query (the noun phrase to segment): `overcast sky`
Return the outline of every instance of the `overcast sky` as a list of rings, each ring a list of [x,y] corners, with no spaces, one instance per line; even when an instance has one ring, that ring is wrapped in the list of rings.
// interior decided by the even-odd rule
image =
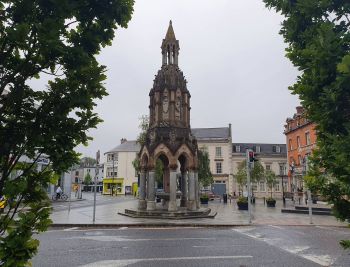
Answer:
[[[297,97],[291,95],[287,88],[295,82],[298,72],[285,57],[283,38],[278,34],[282,18],[273,11],[267,10],[261,0],[136,0],[134,13],[127,29],[118,29],[112,46],[104,49],[98,57],[100,63],[107,66],[107,79],[105,85],[110,95],[99,101],[96,110],[104,121],[96,130],[91,130],[90,135],[95,139],[86,147],[80,146],[76,149],[85,156],[93,156],[99,148],[102,154],[119,144],[122,137],[134,141],[138,133],[139,117],[144,114],[148,114],[149,92],[153,84],[154,76],[161,67],[161,44],[171,18],[176,36],[180,43],[179,65],[188,82],[188,88],[191,94],[191,128],[227,127],[232,122],[232,136],[233,142],[285,143],[283,128],[286,117],[292,116],[299,101]]]

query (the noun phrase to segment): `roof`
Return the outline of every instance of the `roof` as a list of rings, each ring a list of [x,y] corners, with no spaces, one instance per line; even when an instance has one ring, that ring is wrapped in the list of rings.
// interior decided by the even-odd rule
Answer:
[[[230,131],[229,127],[223,127],[221,128],[195,128],[191,129],[192,134],[196,137],[197,140],[220,140],[229,139],[230,137]]]
[[[165,38],[167,40],[176,40],[176,39],[172,25],[172,21],[170,19],[169,25]]]
[[[131,140],[133,141],[126,141],[123,143],[114,148],[109,151],[108,151],[104,154],[108,153],[113,152],[139,152],[141,148],[140,144],[137,143],[136,140]]]
[[[255,147],[260,146],[260,152],[256,152],[258,153],[265,154],[277,154],[275,155],[286,154],[287,152],[287,148],[286,144],[276,144],[256,143],[232,143],[232,153],[245,153],[246,149],[253,149],[253,151]],[[274,146],[276,148],[278,145],[280,148],[280,152],[276,152],[276,150],[274,150]],[[237,152],[236,150],[236,146],[240,146],[240,152]]]

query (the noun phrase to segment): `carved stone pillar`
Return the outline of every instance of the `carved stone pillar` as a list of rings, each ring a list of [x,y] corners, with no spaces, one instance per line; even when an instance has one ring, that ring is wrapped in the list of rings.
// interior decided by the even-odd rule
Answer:
[[[181,198],[181,202],[180,206],[183,207],[187,207],[188,187],[188,173],[187,171],[183,171],[181,174],[181,191],[182,193]]]
[[[188,210],[196,210],[195,193],[195,182],[194,173],[192,170],[189,172],[188,189],[188,197],[187,206]]]
[[[175,211],[177,210],[176,197],[177,185],[176,178],[177,178],[176,174],[176,170],[172,169],[170,171],[170,191],[169,200],[168,211]]]
[[[147,188],[147,194],[148,192],[147,199],[147,210],[155,210],[156,206],[155,199],[155,173],[152,169],[152,171],[149,171],[148,176],[147,183],[148,181]]]
[[[138,209],[143,210],[145,210],[147,206],[146,197],[146,171],[144,170],[143,169],[140,175],[140,183],[139,194],[139,198]]]
[[[200,207],[199,191],[199,185],[198,176],[198,172],[196,171],[194,172],[195,186],[195,196],[196,208],[199,209]]]

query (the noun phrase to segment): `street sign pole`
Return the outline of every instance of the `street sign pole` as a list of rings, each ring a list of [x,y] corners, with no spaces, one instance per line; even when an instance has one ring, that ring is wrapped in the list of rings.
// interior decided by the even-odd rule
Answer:
[[[100,159],[100,150],[98,150],[96,154],[96,165],[94,179],[94,197],[93,214],[93,223],[95,223],[96,207],[96,189],[97,183],[98,167]]]
[[[251,191],[250,174],[250,164],[249,154],[250,150],[248,148],[246,151],[246,160],[247,164],[246,169],[247,177],[247,181],[248,199],[248,214],[249,218],[248,221],[250,225],[251,223]]]

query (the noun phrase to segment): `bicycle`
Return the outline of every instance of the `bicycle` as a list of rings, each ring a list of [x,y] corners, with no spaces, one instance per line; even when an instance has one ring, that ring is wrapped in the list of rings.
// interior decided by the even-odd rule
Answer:
[[[61,193],[59,197],[60,198],[57,198],[57,194],[52,195],[52,200],[55,201],[60,199],[61,200],[66,201],[68,199],[68,195],[64,194],[66,193]]]

